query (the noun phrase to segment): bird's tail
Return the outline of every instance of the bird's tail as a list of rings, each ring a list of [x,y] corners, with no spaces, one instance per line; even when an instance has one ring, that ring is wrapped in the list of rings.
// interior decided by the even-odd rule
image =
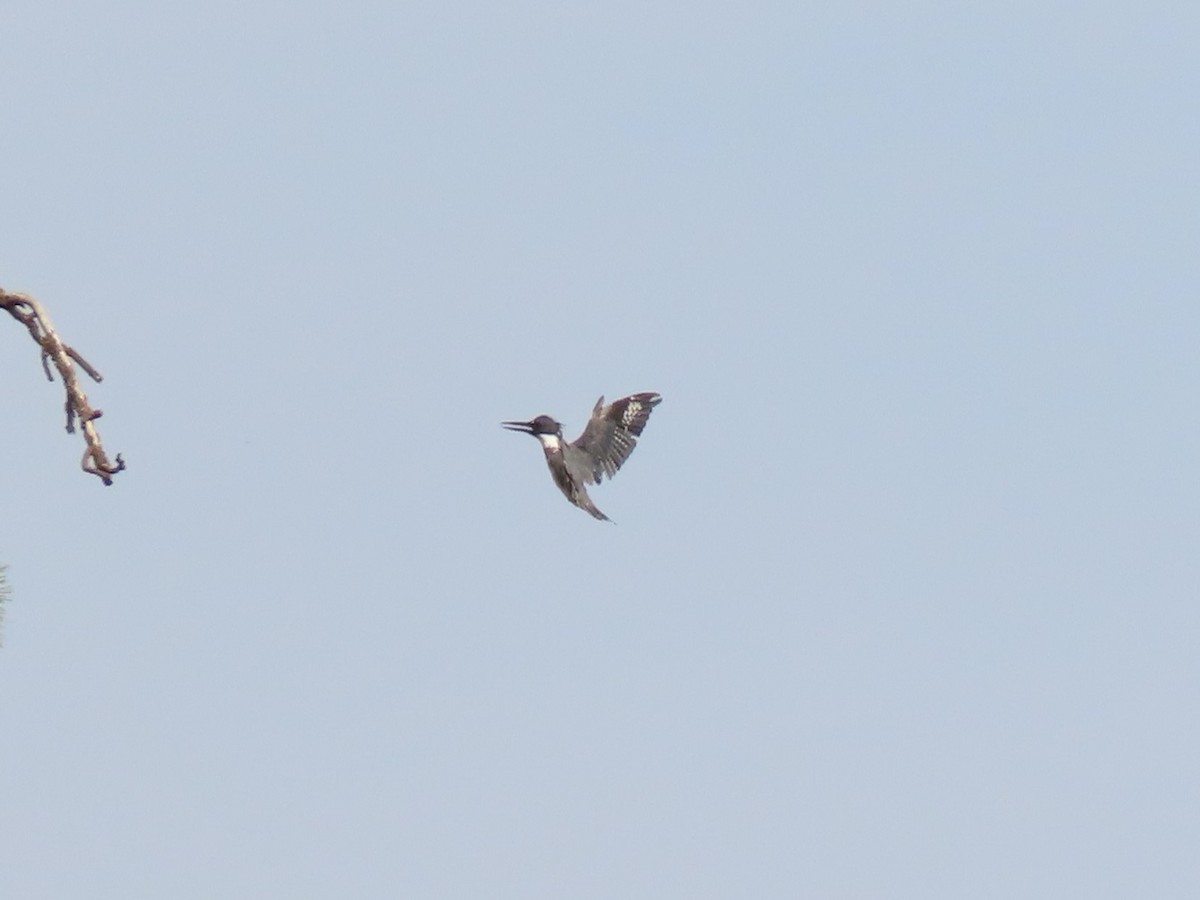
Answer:
[[[598,509],[586,493],[576,499],[576,504],[598,520],[608,521],[612,521],[608,516]]]

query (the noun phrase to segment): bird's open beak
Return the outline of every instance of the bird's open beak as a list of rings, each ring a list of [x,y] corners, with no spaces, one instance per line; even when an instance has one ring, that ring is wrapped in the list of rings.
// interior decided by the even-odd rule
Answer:
[[[533,427],[532,422],[509,421],[501,423],[503,428],[528,434],[533,434]]]

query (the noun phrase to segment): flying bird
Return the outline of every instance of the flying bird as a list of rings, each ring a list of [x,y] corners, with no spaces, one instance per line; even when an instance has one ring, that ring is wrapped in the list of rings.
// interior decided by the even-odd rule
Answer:
[[[546,414],[526,422],[514,421],[500,423],[506,428],[535,436],[541,443],[549,469],[556,484],[569,501],[599,520],[611,521],[594,505],[587,492],[585,484],[598,484],[606,476],[611,479],[632,453],[654,407],[661,403],[662,397],[653,391],[634,394],[605,405],[603,395],[596,403],[586,427],[580,437],[571,443],[564,442],[561,423]]]

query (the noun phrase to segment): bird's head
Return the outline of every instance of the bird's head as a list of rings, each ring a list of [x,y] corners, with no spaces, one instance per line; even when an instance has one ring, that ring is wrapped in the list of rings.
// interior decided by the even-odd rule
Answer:
[[[542,435],[555,435],[561,437],[562,433],[562,425],[548,415],[541,415],[530,421],[515,421],[501,422],[502,426],[510,430],[517,431],[535,436]]]

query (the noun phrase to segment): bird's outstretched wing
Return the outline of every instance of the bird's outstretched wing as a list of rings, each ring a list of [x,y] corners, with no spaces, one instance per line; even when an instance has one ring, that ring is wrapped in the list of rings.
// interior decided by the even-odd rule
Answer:
[[[604,476],[612,478],[633,451],[653,409],[662,399],[658,393],[643,391],[605,405],[603,395],[599,398],[583,434],[569,445],[567,460],[575,475],[590,483],[599,483]]]

